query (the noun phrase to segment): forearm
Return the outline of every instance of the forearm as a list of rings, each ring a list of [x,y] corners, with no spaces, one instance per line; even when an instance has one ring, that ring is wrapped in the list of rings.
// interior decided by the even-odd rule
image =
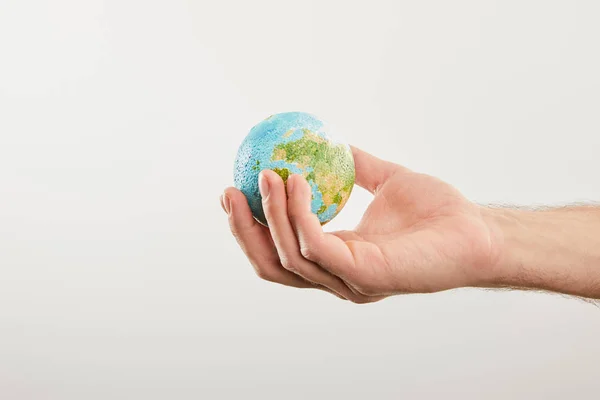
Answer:
[[[592,298],[600,298],[600,207],[586,206],[580,206],[536,211],[485,208],[483,214],[493,233],[492,240],[498,251],[490,271],[488,286],[527,288],[546,290]]]

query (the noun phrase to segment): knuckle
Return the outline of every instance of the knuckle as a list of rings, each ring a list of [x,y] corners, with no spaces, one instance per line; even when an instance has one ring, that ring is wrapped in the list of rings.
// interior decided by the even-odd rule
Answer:
[[[256,274],[260,279],[271,282],[274,282],[275,280],[274,274],[270,271],[264,268],[258,267],[256,267],[255,270]]]
[[[285,257],[280,257],[280,262],[283,267],[287,270],[292,272],[296,272],[297,270],[297,263],[293,260],[291,258],[287,257],[283,256]]]
[[[300,247],[300,252],[303,257],[310,260],[313,260],[315,256],[314,248],[308,245],[304,245]]]
[[[303,257],[309,260],[317,262],[319,258],[319,249],[323,249],[322,238],[315,235],[309,235],[301,237],[300,244],[300,252]]]

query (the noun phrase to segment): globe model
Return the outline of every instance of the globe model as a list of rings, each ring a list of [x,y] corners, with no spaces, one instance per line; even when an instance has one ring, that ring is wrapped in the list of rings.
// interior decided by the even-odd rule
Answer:
[[[235,160],[234,177],[234,185],[245,194],[255,219],[266,226],[267,224],[261,201],[261,197],[258,186],[258,177],[261,170],[270,169],[277,173],[285,183],[291,174],[300,174],[304,176],[312,189],[311,208],[323,225],[335,217],[345,205],[352,191],[355,180],[355,171],[353,155],[348,144],[334,139],[322,121],[310,114],[299,112],[289,112],[272,115],[252,128],[240,146]]]

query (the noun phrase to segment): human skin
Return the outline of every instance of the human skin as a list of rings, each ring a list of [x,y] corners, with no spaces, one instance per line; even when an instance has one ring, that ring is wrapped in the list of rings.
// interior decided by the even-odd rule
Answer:
[[[356,170],[356,184],[373,193],[373,199],[355,230],[326,233],[310,208],[311,188],[301,175],[290,175],[286,186],[277,174],[269,170],[261,171],[259,185],[269,229],[254,220],[244,195],[234,187],[227,188],[221,198],[221,203],[228,216],[231,231],[259,276],[266,280],[299,288],[318,288],[356,303],[370,303],[396,294],[411,293],[428,293],[463,287],[513,288],[545,290],[591,298],[600,298],[600,208],[591,206],[576,206],[534,211],[528,210],[492,208],[478,205],[468,200],[450,185],[434,177],[412,171],[400,165],[383,160],[353,147]]]

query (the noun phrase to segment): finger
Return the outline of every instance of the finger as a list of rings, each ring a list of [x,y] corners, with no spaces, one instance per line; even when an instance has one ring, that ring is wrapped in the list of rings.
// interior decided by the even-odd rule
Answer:
[[[268,229],[259,223],[253,218],[245,197],[240,191],[234,188],[229,188],[221,198],[221,205],[229,216],[231,231],[253,266],[258,276],[265,280],[297,288],[312,288],[325,291],[343,300],[347,299],[323,286],[312,283],[285,269],[281,265],[273,242]]]
[[[288,271],[281,266],[276,250],[267,228],[257,223],[253,217],[245,196],[238,190],[234,188],[227,188],[222,198],[222,206],[229,216],[230,229],[238,243],[253,266],[258,276],[265,280],[278,283],[289,286],[301,288],[305,288],[316,287],[311,283],[306,281],[297,275]]]
[[[354,294],[339,278],[322,269],[312,262],[304,258],[300,252],[300,247],[287,213],[287,200],[286,191],[283,181],[275,172],[268,170],[263,170],[259,177],[259,186],[266,218],[271,234],[279,255],[280,261],[284,268],[298,275],[311,282],[325,286],[343,297],[351,298]]]
[[[307,259],[314,262],[342,280],[360,300],[376,301],[383,298],[377,291],[379,286],[375,285],[376,281],[370,275],[369,270],[371,266],[361,258],[357,259],[355,254],[342,238],[349,238],[354,243],[359,236],[355,233],[349,232],[339,232],[335,235],[324,232],[317,216],[311,212],[310,204],[311,196],[311,189],[306,180],[301,175],[291,175],[288,179],[288,211],[293,228],[298,238],[301,254]],[[362,244],[371,245],[367,242],[357,241]],[[365,282],[373,283],[370,287]]]
[[[350,279],[348,271],[354,268],[355,263],[351,252],[340,237],[324,232],[318,217],[311,210],[311,188],[304,177],[293,174],[288,179],[288,212],[291,223],[298,240],[301,255],[305,258],[318,264],[328,271],[344,280]]]
[[[373,193],[375,193],[380,186],[399,169],[405,169],[405,168],[390,162],[382,160],[372,155],[353,146],[351,146],[354,158],[356,175],[355,180],[356,184]]]

